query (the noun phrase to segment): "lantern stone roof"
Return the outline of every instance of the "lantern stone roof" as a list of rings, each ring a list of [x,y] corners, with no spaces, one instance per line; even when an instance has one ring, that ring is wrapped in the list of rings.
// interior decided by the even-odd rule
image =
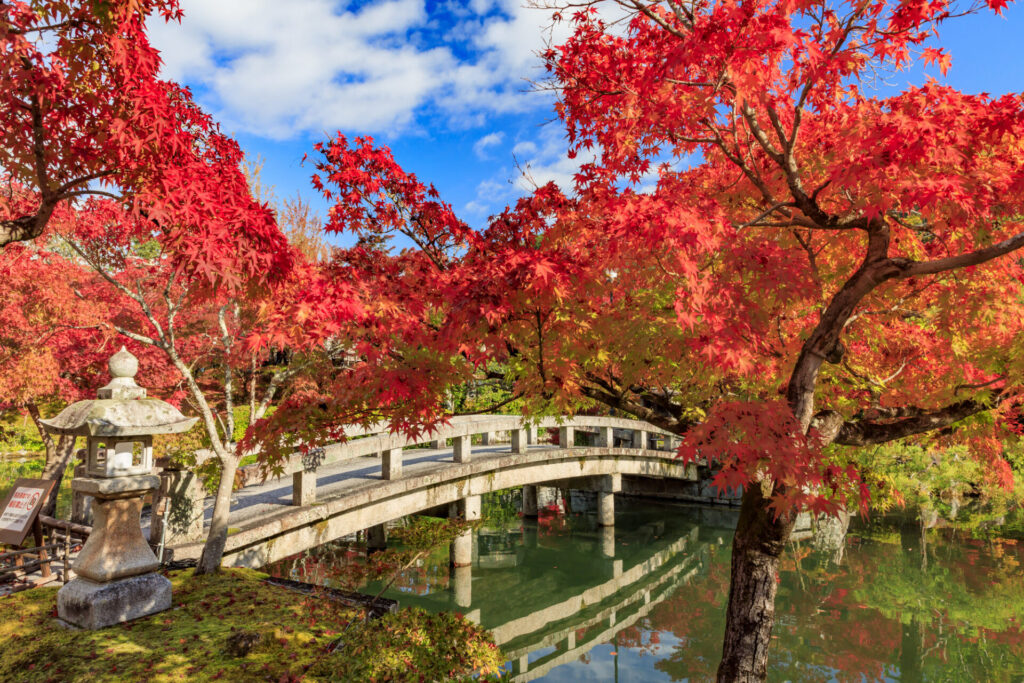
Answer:
[[[159,399],[145,397],[146,391],[135,384],[134,377],[138,368],[137,359],[123,347],[110,358],[109,365],[112,381],[98,391],[100,398],[80,401],[69,406],[54,418],[40,420],[49,433],[93,437],[139,436],[187,432],[199,418],[187,418],[177,408]]]

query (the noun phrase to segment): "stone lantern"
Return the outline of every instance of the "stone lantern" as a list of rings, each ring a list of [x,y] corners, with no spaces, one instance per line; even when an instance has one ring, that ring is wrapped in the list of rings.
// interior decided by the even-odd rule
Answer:
[[[140,518],[144,496],[159,487],[159,477],[153,474],[152,436],[158,434],[181,433],[191,428],[198,418],[187,418],[171,405],[159,399],[146,398],[146,390],[134,383],[139,361],[124,348],[109,359],[111,381],[98,391],[98,399],[76,402],[51,419],[42,421],[47,431],[53,434],[84,436],[87,441],[86,476],[72,480],[72,490],[93,497],[94,523],[92,532],[73,565],[76,577],[58,591],[58,616],[65,621],[84,628],[97,629],[164,610],[171,606],[171,584],[167,578],[157,573],[159,562],[142,534]]]

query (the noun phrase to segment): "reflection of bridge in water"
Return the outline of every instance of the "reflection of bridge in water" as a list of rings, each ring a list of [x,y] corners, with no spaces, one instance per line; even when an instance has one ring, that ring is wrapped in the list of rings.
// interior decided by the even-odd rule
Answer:
[[[735,512],[666,507],[665,520],[638,524],[631,519],[628,504],[620,513],[617,526],[577,530],[558,541],[571,544],[572,552],[544,546],[547,540],[535,521],[525,520],[520,528],[508,530],[482,529],[474,543],[472,563],[451,569],[447,580],[425,595],[393,590],[387,596],[398,599],[402,607],[421,607],[430,611],[458,611],[490,630],[513,668],[513,681],[527,681],[542,677],[560,665],[574,661],[599,644],[611,642],[615,635],[640,621],[673,592],[705,569],[708,545],[729,540]],[[309,578],[297,573],[303,557],[279,567],[297,579]]]

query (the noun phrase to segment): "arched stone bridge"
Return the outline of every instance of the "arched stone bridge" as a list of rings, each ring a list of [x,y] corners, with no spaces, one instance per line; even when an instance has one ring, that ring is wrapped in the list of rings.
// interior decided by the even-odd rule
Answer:
[[[292,456],[285,471],[293,477],[290,489],[280,479],[236,491],[224,560],[225,565],[256,568],[364,529],[376,527],[397,518],[451,504],[466,519],[479,519],[481,494],[517,486],[560,485],[599,491],[599,523],[614,525],[614,494],[621,490],[623,477],[698,481],[697,465],[685,465],[674,456],[678,437],[645,422],[619,418],[581,416],[565,419],[546,418],[527,426],[519,416],[458,417],[424,438],[410,439],[398,434],[355,431],[347,442],[326,447],[312,455]],[[202,545],[201,541],[169,542],[176,559],[198,558]],[[453,544],[452,560],[455,565],[468,564],[472,540]],[[538,443],[538,429],[559,428],[558,445]],[[496,436],[508,432],[508,444],[498,444]]]

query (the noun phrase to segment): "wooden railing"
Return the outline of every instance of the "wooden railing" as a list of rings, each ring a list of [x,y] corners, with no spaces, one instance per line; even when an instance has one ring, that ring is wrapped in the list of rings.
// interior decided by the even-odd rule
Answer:
[[[77,551],[91,532],[91,528],[39,514],[34,523],[35,547],[21,548],[0,552],[0,594],[8,594],[35,587],[60,579],[66,580],[69,573],[69,560],[72,553]],[[62,569],[56,575],[52,568],[53,563],[61,565]]]

